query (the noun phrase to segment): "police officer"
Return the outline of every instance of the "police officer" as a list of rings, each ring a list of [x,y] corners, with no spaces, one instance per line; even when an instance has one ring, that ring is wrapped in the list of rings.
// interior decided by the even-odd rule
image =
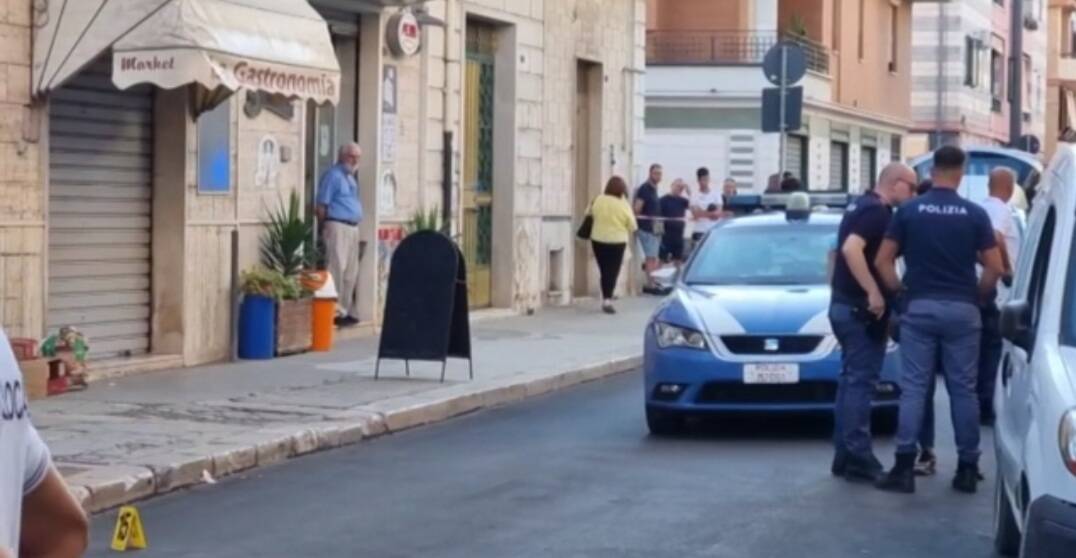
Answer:
[[[916,187],[915,171],[903,164],[893,162],[882,171],[877,186],[850,205],[840,225],[832,281],[832,298],[829,316],[833,330],[842,348],[842,369],[839,379],[835,412],[835,455],[832,472],[852,480],[876,480],[884,469],[873,453],[870,434],[871,401],[884,359],[888,332],[886,328],[888,311],[874,261],[892,216],[892,208],[912,197]]]
[[[46,556],[62,558],[81,556],[87,545],[87,520],[80,506],[71,495],[62,478],[51,463],[47,449],[30,422],[30,416],[20,371],[6,336],[0,330],[0,558],[16,556]]]
[[[889,292],[900,293],[905,304],[900,327],[902,367],[900,411],[895,466],[878,483],[879,489],[908,493],[915,492],[914,462],[927,399],[928,383],[932,381],[939,352],[950,398],[959,461],[952,487],[961,492],[974,493],[980,480],[978,466],[980,453],[979,406],[976,392],[981,325],[979,304],[993,295],[996,284],[1003,271],[1003,265],[988,215],[981,207],[960,197],[956,191],[963,177],[967,155],[958,147],[946,146],[935,151],[931,191],[906,203],[894,217],[876,259],[877,268]],[[896,258],[903,255],[906,272],[902,283],[896,272]],[[983,271],[979,280],[976,273],[976,262],[983,262]]]

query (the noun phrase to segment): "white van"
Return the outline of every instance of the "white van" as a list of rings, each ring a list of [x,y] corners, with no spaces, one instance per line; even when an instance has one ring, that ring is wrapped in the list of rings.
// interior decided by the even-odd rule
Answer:
[[[1001,555],[1043,558],[1076,556],[1076,249],[1076,146],[1062,146],[1045,172],[1034,200],[1010,298],[1002,310],[1001,327],[1005,341],[995,399],[996,412],[995,441],[998,465],[995,504],[995,544]]]

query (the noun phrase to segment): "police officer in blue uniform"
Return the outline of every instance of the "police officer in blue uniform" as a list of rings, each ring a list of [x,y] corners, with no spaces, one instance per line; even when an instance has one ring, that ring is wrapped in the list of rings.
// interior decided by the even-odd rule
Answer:
[[[939,355],[951,400],[953,424],[958,452],[958,467],[952,486],[960,492],[975,493],[979,480],[980,433],[977,382],[981,322],[979,304],[992,295],[1004,268],[988,214],[978,205],[962,198],[956,191],[964,175],[966,156],[958,147],[946,146],[935,151],[932,173],[933,188],[925,194],[907,202],[894,217],[877,256],[876,265],[886,288],[892,293],[901,293],[903,309],[900,326],[902,369],[900,411],[895,465],[877,484],[881,490],[915,493],[914,462],[927,399],[928,385],[933,379]],[[902,282],[896,271],[896,258],[903,255],[906,271]],[[982,275],[977,280],[976,263],[983,265]]]
[[[870,434],[871,402],[884,360],[888,333],[887,323],[889,311],[874,263],[875,258],[891,219],[892,209],[913,196],[916,188],[916,175],[910,167],[900,163],[892,163],[883,170],[875,189],[866,193],[849,206],[840,226],[832,280],[832,297],[829,315],[833,330],[842,348],[842,369],[839,379],[835,412],[835,455],[832,468],[833,474],[852,480],[874,481],[883,471],[882,465],[873,454]]]

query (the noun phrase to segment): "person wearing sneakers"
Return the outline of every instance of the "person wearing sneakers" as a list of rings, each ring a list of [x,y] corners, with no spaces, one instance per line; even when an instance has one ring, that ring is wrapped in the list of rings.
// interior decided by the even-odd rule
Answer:
[[[932,173],[933,186],[928,193],[907,202],[893,218],[876,259],[876,266],[887,291],[906,300],[900,326],[902,376],[895,466],[876,484],[880,490],[915,493],[914,467],[927,397],[928,384],[934,377],[936,361],[940,352],[950,398],[958,455],[958,467],[952,485],[958,492],[975,493],[979,482],[980,432],[977,384],[981,321],[979,304],[992,296],[1004,269],[992,226],[985,210],[960,196],[957,189],[962,179],[967,158],[962,149],[946,145],[935,152]],[[903,255],[906,272],[902,281],[896,270],[896,259]],[[982,261],[983,273],[976,279],[976,265]]]
[[[609,179],[602,195],[598,196],[591,205],[590,212],[593,221],[590,237],[593,251],[599,268],[602,303],[602,310],[608,314],[615,314],[613,304],[615,291],[628,242],[638,228],[632,207],[627,203],[627,187],[625,182],[620,176],[614,176]]]
[[[60,558],[81,556],[86,549],[88,537],[88,523],[80,505],[71,495],[64,481],[50,460],[48,449],[32,425],[21,373],[6,335],[0,329],[0,557],[33,557],[44,556]]]

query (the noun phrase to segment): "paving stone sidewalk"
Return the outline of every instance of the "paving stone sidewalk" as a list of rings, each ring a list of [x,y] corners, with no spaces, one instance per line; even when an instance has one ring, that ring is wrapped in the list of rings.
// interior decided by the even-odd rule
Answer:
[[[411,376],[406,378],[403,362],[382,361],[380,381],[373,379],[377,337],[342,342],[330,353],[310,354],[268,361],[232,363],[151,373],[93,384],[86,390],[33,403],[34,421],[49,444],[59,468],[87,510],[98,511],[307,453],[353,443],[487,407],[513,401],[636,368],[640,363],[644,322],[657,303],[654,299],[621,300],[618,316],[599,314],[596,303],[544,310],[534,315],[481,320],[472,324],[475,381],[467,381],[467,361],[451,361],[445,384],[439,383],[440,363],[411,363]]]

